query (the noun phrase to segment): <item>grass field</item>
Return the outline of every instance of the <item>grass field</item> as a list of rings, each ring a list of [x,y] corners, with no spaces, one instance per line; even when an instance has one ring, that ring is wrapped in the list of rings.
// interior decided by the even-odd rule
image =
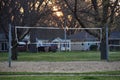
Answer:
[[[120,76],[116,76],[116,75],[120,75],[120,71],[114,71],[110,72],[101,72],[79,73],[74,73],[76,74],[72,73],[35,73],[27,72],[29,73],[25,72],[0,72],[0,80],[120,80]],[[60,61],[100,61],[100,53],[96,51],[85,51],[87,52],[83,51],[80,52],[78,51],[74,52],[58,52],[54,53],[50,52],[46,53],[40,52],[42,53],[35,53],[23,52],[18,54],[18,61],[48,61],[52,62],[53,60],[53,62]],[[120,52],[110,52],[109,55],[109,60],[112,61],[120,61]],[[7,61],[8,59],[8,53],[0,53],[0,61]],[[107,76],[94,76],[96,75],[109,75]],[[68,76],[72,74],[73,74],[75,75],[73,76]],[[88,75],[93,75],[91,76],[86,76]],[[111,75],[113,76],[108,76]],[[34,76],[31,76],[32,75]],[[47,76],[44,76],[45,75]],[[80,76],[81,75],[83,76]]]
[[[0,72],[0,80],[120,80],[120,76],[116,76],[114,75],[119,75],[120,73],[120,71],[111,71],[107,72],[98,72],[86,73],[33,73],[19,72]],[[111,76],[96,76],[95,75],[99,75],[97,74],[102,75],[100,74],[104,75],[108,74],[106,75],[113,75]],[[68,76],[71,74],[75,74],[72,76]],[[90,76],[88,75],[93,74],[94,76]],[[80,75],[84,75],[85,76],[80,76]],[[52,76],[49,75],[52,74]],[[67,76],[65,75],[67,74]],[[5,75],[6,74],[8,75]],[[5,76],[2,76],[3,75]],[[34,76],[31,76],[32,75]],[[46,76],[47,75],[49,76]]]
[[[74,52],[72,51],[70,52],[56,52],[54,53],[50,52],[44,53],[46,52],[35,53],[23,52],[18,54],[18,61],[52,61],[50,62],[55,61],[53,62],[60,61],[99,61],[100,59],[100,52],[96,51],[74,51]],[[110,52],[109,55],[109,60],[112,61],[120,61],[120,52]],[[8,59],[8,53],[0,53],[0,61],[7,61]]]
[[[120,80],[120,76],[105,76],[101,77],[95,76],[11,76],[13,77],[9,76],[2,76],[4,77],[0,77],[0,80]]]

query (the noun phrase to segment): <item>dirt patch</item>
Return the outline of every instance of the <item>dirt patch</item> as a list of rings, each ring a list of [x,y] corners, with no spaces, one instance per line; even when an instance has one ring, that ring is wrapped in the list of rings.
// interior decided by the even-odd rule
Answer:
[[[120,70],[120,61],[113,62],[97,61],[81,61],[65,62],[45,62],[41,61],[43,62],[12,62],[12,67],[8,67],[8,62],[0,62],[0,72],[87,72],[102,71],[109,71]]]

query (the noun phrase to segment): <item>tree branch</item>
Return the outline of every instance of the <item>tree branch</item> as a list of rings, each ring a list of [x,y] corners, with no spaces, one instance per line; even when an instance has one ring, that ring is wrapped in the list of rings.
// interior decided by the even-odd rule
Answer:
[[[108,14],[109,4],[109,0],[102,0],[103,9],[102,18],[102,24],[108,23],[107,22],[108,16],[109,12]]]
[[[97,0],[91,0],[93,6],[95,11],[95,14],[94,18],[95,16],[95,21],[100,21],[100,17],[99,12],[98,4]]]
[[[117,8],[118,0],[116,0],[114,3],[113,7],[111,7],[111,8],[110,21],[109,22],[110,24],[114,22],[114,16],[116,12],[115,10],[116,6]]]
[[[72,13],[74,12],[68,3],[68,0],[64,0],[66,4]]]
[[[71,10],[72,14],[77,21],[78,21],[82,28],[86,28],[85,24],[84,24],[80,18],[79,18],[77,14],[77,9],[76,11],[77,7],[77,0],[74,1],[76,1],[74,5],[74,10],[72,10],[72,9],[66,0],[64,0],[70,10]],[[97,34],[93,32],[89,31],[91,30],[85,29],[85,31],[94,36],[100,38],[99,34]]]

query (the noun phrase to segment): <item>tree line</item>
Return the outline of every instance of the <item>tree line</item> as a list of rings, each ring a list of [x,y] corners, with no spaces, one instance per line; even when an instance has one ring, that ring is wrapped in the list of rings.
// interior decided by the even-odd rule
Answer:
[[[4,32],[7,39],[8,39],[8,26],[10,23],[13,27],[12,36],[12,47],[13,45],[12,52],[12,58],[13,60],[17,60],[17,43],[15,33],[15,26],[49,26],[64,27],[65,22],[66,24],[66,26],[69,27],[74,27],[79,28],[77,27],[88,28],[86,27],[95,28],[102,28],[103,32],[102,33],[102,40],[100,46],[101,55],[101,59],[106,59],[106,43],[105,39],[106,39],[105,35],[105,30],[106,24],[109,28],[109,33],[116,29],[119,30],[120,30],[119,26],[118,26],[120,23],[120,1],[118,0],[0,0],[0,30],[1,28]],[[22,29],[18,30],[18,39],[22,39],[29,33],[30,29]],[[98,33],[96,32],[92,32],[89,30],[85,30],[89,33],[99,38],[100,37]],[[69,34],[73,34],[74,32],[69,31],[68,30]],[[33,37],[31,41],[34,41],[34,36]],[[34,30],[33,30],[31,34],[34,33]],[[61,14],[57,12],[61,12],[63,14]]]

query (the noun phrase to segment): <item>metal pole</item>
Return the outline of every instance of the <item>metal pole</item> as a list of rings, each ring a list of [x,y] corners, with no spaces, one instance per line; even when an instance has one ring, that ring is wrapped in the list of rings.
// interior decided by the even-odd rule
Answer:
[[[108,25],[106,23],[106,54],[107,62],[109,59],[109,45],[108,32]]]
[[[11,67],[11,50],[12,48],[11,43],[12,39],[11,30],[11,24],[9,24],[9,56],[8,57],[9,67]]]
[[[67,46],[67,42],[66,41],[67,37],[66,32],[66,20],[64,20],[65,22],[64,33],[65,45],[65,52],[67,48],[66,49]]]

